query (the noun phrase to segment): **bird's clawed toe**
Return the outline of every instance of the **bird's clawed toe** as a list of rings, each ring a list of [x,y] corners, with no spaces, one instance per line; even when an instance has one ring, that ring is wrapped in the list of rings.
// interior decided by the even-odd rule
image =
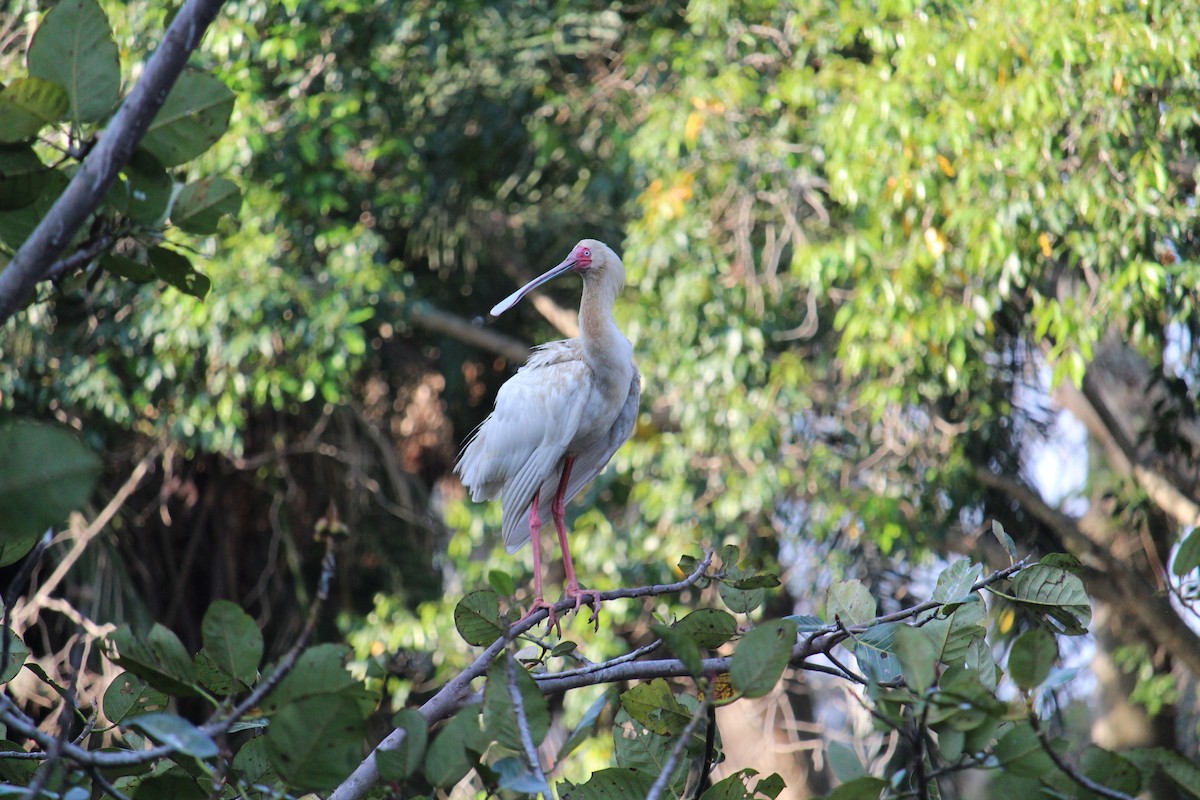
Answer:
[[[540,610],[545,609],[547,612],[547,624],[546,631],[548,635],[553,630],[560,639],[562,635],[561,628],[561,622],[558,618],[555,606],[538,596],[534,601],[530,608],[525,614],[516,624],[520,624],[526,621]]]
[[[595,590],[576,589],[567,589],[567,597],[574,600],[574,606],[573,610],[577,615],[584,604],[591,607],[591,613],[588,621],[598,632],[601,601],[600,592]]]

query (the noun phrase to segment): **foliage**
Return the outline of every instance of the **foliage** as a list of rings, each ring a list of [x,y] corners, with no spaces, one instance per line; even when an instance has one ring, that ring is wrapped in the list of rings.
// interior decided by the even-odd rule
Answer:
[[[659,776],[678,795],[706,758],[709,706],[782,692],[797,670],[832,671],[854,686],[898,749],[887,764],[828,746],[839,798],[920,793],[966,767],[994,770],[998,792],[1090,797],[1080,777],[1132,796],[1157,781],[1193,792],[1195,767],[1175,741],[1117,754],[1051,739],[1047,706],[1068,679],[1058,652],[1093,625],[1088,590],[1116,609],[1123,665],[1140,679],[1133,698],[1160,712],[1179,700],[1175,669],[1195,671],[1200,648],[1181,617],[1196,598],[1197,537],[1154,489],[1171,484],[1194,501],[1195,251],[1196,45],[1182,7],[1042,3],[697,3],[675,6],[421,2],[382,10],[353,3],[290,0],[274,5],[233,2],[157,125],[39,301],[3,330],[0,401],[6,411],[68,422],[106,462],[105,496],[148,450],[159,473],[118,519],[94,564],[137,585],[225,542],[264,540],[249,578],[213,574],[171,588],[176,628],[128,625],[107,636],[126,673],[101,704],[127,749],[149,738],[172,749],[155,774],[111,779],[140,794],[205,791],[214,774],[249,793],[334,786],[357,763],[369,709],[405,732],[401,746],[378,757],[382,777],[421,792],[474,773],[478,786],[579,797],[645,795]],[[573,540],[599,589],[664,583],[678,576],[665,556],[699,541],[738,545],[773,575],[817,541],[821,593],[794,572],[781,584],[724,551],[721,570],[679,601],[610,609],[605,631],[582,643],[538,637],[486,660],[483,703],[425,718],[421,692],[464,676],[518,615],[525,576],[497,568],[496,509],[467,509],[443,481],[454,444],[485,412],[510,363],[420,322],[423,310],[448,310],[467,325],[527,269],[581,235],[598,235],[622,249],[633,289],[621,315],[645,374],[647,403],[633,439],[573,522]],[[0,97],[0,242],[12,253],[88,150],[122,93],[121,59],[157,33],[163,12],[128,3],[108,21],[92,0],[63,0],[46,17]],[[212,737],[195,708],[263,688],[262,660],[294,632],[301,603],[202,609],[209,592],[260,599],[270,581],[287,580],[301,599],[312,510],[332,497],[350,510],[356,531],[338,624],[355,648],[352,681],[340,650],[312,648],[301,665],[336,688],[324,693],[285,680],[235,735]],[[1087,519],[1061,512],[1029,485],[1031,444],[1048,429],[1045,392],[1069,399],[1077,388],[1094,412]],[[545,777],[525,751],[544,731],[541,685],[660,640],[670,674],[597,699],[566,690],[565,717],[579,721],[560,756],[569,775]],[[1049,557],[986,585],[980,555],[951,562],[921,605],[908,581],[930,548],[950,557],[979,543],[980,522],[996,515],[1038,552],[1071,550],[1081,561]],[[69,502],[49,503],[26,539],[84,503],[92,467],[61,443]],[[776,796],[780,783],[743,772],[705,790],[703,797]],[[1133,375],[1123,406],[1095,401],[1114,382],[1114,348]],[[550,334],[532,313],[514,323],[538,342]],[[174,543],[157,565],[138,549],[146,540]],[[101,783],[81,770],[61,780]]]
[[[188,182],[171,172],[207,151],[227,129],[235,95],[213,75],[195,70],[180,77],[102,207],[96,211],[64,261],[82,266],[101,256],[103,273],[134,281],[160,280],[188,294],[203,298],[211,287],[208,277],[195,270],[184,251],[193,235],[215,233],[217,221],[224,215],[236,214],[241,204],[240,191],[225,178],[205,178]],[[121,64],[109,21],[96,0],[64,0],[49,10],[33,36],[26,54],[28,75],[16,77],[0,101],[7,112],[0,130],[3,166],[0,177],[5,192],[0,215],[0,251],[14,254],[51,205],[96,142],[102,127],[121,100]]]

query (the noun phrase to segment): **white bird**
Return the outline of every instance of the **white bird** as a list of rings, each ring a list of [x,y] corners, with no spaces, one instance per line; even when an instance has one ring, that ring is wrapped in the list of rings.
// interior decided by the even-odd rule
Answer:
[[[536,288],[569,271],[578,272],[583,278],[579,337],[537,346],[526,364],[500,388],[493,411],[468,441],[455,468],[474,501],[502,499],[502,532],[507,551],[513,553],[533,538],[535,598],[526,618],[542,608],[548,609],[548,626],[557,625],[554,606],[543,598],[539,531],[548,511],[554,521],[564,562],[566,598],[574,599],[576,613],[583,602],[593,606],[592,623],[598,620],[599,592],[579,588],[568,544],[564,518],[565,505],[598,475],[633,430],[640,396],[640,376],[633,359],[633,347],[616,326],[612,310],[625,278],[623,263],[613,250],[599,240],[581,240],[566,259],[491,308],[491,316],[500,316]]]

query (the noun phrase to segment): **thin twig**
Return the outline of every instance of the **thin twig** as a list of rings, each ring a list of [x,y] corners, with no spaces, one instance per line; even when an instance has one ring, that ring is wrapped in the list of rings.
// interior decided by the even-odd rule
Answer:
[[[546,618],[547,613],[544,609],[511,626],[505,634],[490,645],[467,667],[420,707],[420,712],[428,724],[445,719],[477,695],[470,690],[470,683],[487,672],[494,660],[507,646]],[[329,796],[329,800],[357,800],[379,781],[380,777],[375,756],[377,752],[395,750],[401,746],[406,735],[404,728],[395,728]],[[680,591],[692,585],[702,577],[712,562],[716,551],[709,549],[692,573],[679,582],[628,590],[618,590],[600,593],[601,600],[658,595]],[[602,682],[586,674],[577,674],[565,680],[581,681],[580,685],[592,685]],[[572,600],[563,600],[556,607],[556,611],[564,613],[575,605]],[[635,670],[646,662],[616,665],[615,669],[631,668]],[[546,687],[553,681],[538,682],[544,694],[557,689]],[[677,659],[662,663],[683,668],[683,675],[688,673]],[[727,666],[717,671],[728,671]]]
[[[517,682],[516,666],[513,658],[507,656],[504,660],[505,666],[507,687],[517,720],[517,725],[521,743],[528,764],[533,773],[542,785],[542,794],[548,800],[556,800],[542,768],[536,747],[534,743],[522,695]]]
[[[1029,717],[1030,724],[1038,739],[1043,749],[1059,769],[1078,785],[1095,794],[1114,800],[1136,800],[1132,796],[1103,785],[1089,778],[1068,763],[1055,751],[1049,738],[1040,725],[1040,721],[1031,707]]]
[[[275,670],[264,678],[244,700],[227,713],[216,712],[207,722],[198,728],[209,737],[224,735],[232,725],[253,708],[259,705],[270,691],[294,668],[315,630],[320,611],[328,597],[336,564],[335,553],[339,537],[331,535],[326,538],[326,551],[318,584],[316,599],[310,608],[307,622],[298,639],[279,662]],[[41,745],[48,759],[61,756],[83,767],[117,767],[138,765],[173,755],[178,751],[178,745],[166,744],[138,751],[105,752],[88,750],[45,733],[4,693],[0,692],[0,720],[17,732]]]
[[[672,774],[676,769],[691,738],[700,721],[705,717],[709,702],[708,692],[704,697],[698,698],[697,707],[676,741],[658,776],[647,793],[645,800],[657,800],[669,786]],[[713,684],[709,683],[709,694]]]
[[[654,641],[627,653],[604,662],[591,663],[581,667],[554,673],[540,673],[532,676],[537,681],[549,679],[591,674],[605,669],[615,665],[634,661],[659,649],[663,643],[661,639],[655,639]]]

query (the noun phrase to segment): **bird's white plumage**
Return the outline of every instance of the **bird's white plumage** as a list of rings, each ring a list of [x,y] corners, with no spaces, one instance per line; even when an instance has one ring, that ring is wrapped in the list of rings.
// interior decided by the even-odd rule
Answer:
[[[538,499],[536,511],[541,520],[552,517],[561,541],[565,576],[564,587],[568,598],[598,606],[598,595],[580,587],[573,568],[562,517],[551,512],[556,495],[568,503],[601,471],[634,428],[640,395],[640,378],[633,360],[632,344],[620,333],[611,311],[626,277],[621,260],[605,243],[585,238],[556,266],[523,286],[491,309],[494,316],[506,312],[536,288],[570,271],[583,277],[579,337],[536,347],[527,363],[499,391],[494,410],[470,438],[455,469],[475,501],[501,499],[503,511],[502,533],[507,551],[513,553],[531,539],[530,514],[535,494]],[[538,552],[535,548],[534,603],[530,613],[545,608],[553,625],[555,609],[544,601]],[[572,464],[568,480],[562,480],[566,463]]]
[[[561,476],[564,455],[577,456],[564,498],[568,502],[601,471],[633,429],[640,393],[640,378],[630,356],[627,362],[630,379],[619,407],[603,401],[603,389],[586,359],[579,339],[544,344],[534,351],[529,361],[499,390],[494,411],[476,431],[464,449],[456,469],[475,501],[503,499],[503,536],[508,552],[514,552],[530,540],[528,511],[535,492],[539,492],[539,513],[544,519],[549,517],[551,504]]]

